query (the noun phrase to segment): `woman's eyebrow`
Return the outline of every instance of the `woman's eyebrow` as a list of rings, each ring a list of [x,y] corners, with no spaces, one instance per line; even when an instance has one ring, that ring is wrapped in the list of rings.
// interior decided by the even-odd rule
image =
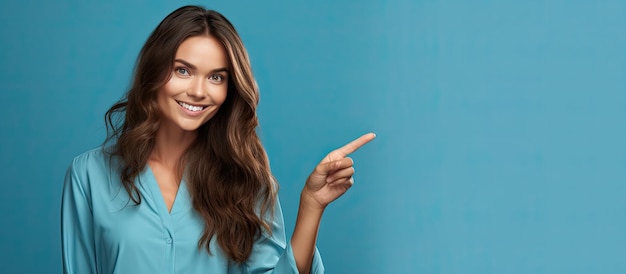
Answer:
[[[173,61],[178,62],[179,62],[192,69],[192,70],[196,70],[197,69],[196,66],[195,66],[188,62],[184,60],[180,59],[176,59]]]
[[[197,70],[197,67],[194,65],[182,59],[176,59],[173,61],[178,62],[179,62],[193,70]],[[216,68],[218,69],[214,69],[210,72],[214,73],[221,72],[228,72],[228,68]]]
[[[211,71],[214,73],[221,72],[228,72],[228,69],[226,68],[218,68]]]

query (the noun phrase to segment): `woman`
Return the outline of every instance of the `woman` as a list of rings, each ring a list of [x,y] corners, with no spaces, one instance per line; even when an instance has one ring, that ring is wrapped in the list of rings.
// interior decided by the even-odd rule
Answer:
[[[277,186],[270,172],[267,156],[256,134],[258,93],[246,51],[237,33],[229,21],[217,12],[194,6],[185,6],[168,15],[151,34],[140,53],[132,86],[125,98],[110,108],[106,115],[107,124],[111,130],[104,147],[83,153],[75,158],[66,175],[62,205],[62,236],[64,273],[319,273],[324,271],[315,243],[322,213],[327,205],[340,196],[352,185],[353,162],[345,156],[374,138],[374,134],[367,134],[326,156],[309,177],[301,194],[299,213],[291,241],[286,242],[281,209],[277,196]]]

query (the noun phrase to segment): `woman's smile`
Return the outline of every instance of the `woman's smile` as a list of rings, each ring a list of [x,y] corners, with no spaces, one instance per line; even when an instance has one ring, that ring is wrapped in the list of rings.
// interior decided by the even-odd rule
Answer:
[[[178,104],[183,112],[188,115],[191,116],[198,116],[202,114],[208,107],[208,105],[203,105],[191,104],[184,102],[176,100],[175,100]]]

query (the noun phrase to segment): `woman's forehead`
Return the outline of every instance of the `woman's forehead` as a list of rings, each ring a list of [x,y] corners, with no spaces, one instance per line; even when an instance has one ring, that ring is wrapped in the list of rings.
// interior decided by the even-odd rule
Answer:
[[[229,59],[225,49],[221,42],[212,36],[204,35],[202,36],[195,36],[185,39],[178,48],[175,55],[175,60],[182,60],[193,66],[199,70],[213,70],[221,68],[227,68],[229,64]]]

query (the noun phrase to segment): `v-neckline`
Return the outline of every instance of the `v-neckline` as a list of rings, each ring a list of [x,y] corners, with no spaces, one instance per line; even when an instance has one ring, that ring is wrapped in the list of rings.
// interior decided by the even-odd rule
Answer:
[[[168,210],[166,203],[153,171],[149,164],[146,164],[145,174],[149,182],[148,185],[152,196],[156,203],[157,203],[162,215],[172,216],[184,209],[180,207],[182,207],[186,204],[188,197],[188,192],[184,178],[179,182],[179,186],[173,201],[172,205],[171,210]]]

